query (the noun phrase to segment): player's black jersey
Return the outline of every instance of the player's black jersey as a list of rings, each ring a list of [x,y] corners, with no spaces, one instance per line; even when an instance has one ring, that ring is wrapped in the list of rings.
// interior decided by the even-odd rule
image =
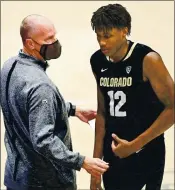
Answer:
[[[104,97],[105,105],[105,110],[106,114],[105,118],[106,136],[110,138],[112,133],[116,133],[119,137],[125,139],[129,141],[132,140],[147,129],[153,123],[164,108],[163,104],[159,101],[150,84],[148,80],[148,82],[143,81],[143,60],[146,54],[153,51],[151,48],[145,45],[137,43],[130,42],[130,46],[126,56],[119,62],[116,63],[112,62],[99,50],[94,53],[91,58],[91,67],[97,78],[97,83]]]

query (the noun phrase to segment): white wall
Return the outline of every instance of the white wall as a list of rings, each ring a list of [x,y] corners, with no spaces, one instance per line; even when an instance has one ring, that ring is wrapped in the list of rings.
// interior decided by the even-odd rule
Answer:
[[[63,46],[63,52],[59,60],[50,61],[50,67],[47,72],[50,77],[58,87],[64,96],[66,100],[70,100],[84,107],[92,108],[96,109],[96,86],[94,78],[92,74],[89,62],[90,56],[98,47],[95,34],[91,29],[90,20],[93,12],[102,5],[106,5],[110,3],[114,3],[114,1],[43,1],[1,1],[1,64],[11,56],[16,55],[22,46],[19,33],[19,27],[22,20],[25,16],[35,13],[37,14],[41,14],[51,19],[54,23],[58,32],[59,39]],[[170,1],[116,1],[126,7],[132,16],[132,27],[130,39],[136,41],[147,44],[160,53],[172,77],[174,78],[174,7],[174,2]],[[86,155],[92,156],[93,142],[93,131],[86,125],[74,118],[70,118],[74,150]],[[173,128],[166,132],[166,141],[168,150],[167,152],[166,171],[164,179],[164,185],[168,189],[167,183],[172,184],[174,177],[170,174],[174,169],[174,137]],[[2,150],[1,159],[1,177],[2,175],[1,184],[2,182],[1,188],[3,188],[4,162],[6,157],[6,153],[4,148],[3,139],[4,130],[2,118],[1,116],[1,152]],[[89,175],[83,171],[77,173],[78,177],[77,181],[79,189],[89,189]]]

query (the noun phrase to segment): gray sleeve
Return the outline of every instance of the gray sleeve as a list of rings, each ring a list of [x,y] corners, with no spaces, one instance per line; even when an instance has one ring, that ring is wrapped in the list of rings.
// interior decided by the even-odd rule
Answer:
[[[30,136],[34,149],[48,159],[55,162],[60,165],[64,165],[66,167],[78,170],[80,170],[82,166],[85,157],[80,155],[79,153],[75,153],[69,150],[57,135],[54,134],[55,123],[56,119],[56,112],[59,112],[58,104],[57,103],[55,93],[51,87],[46,84],[43,84],[39,86],[31,93],[30,94],[28,103],[29,109],[29,126]]]
[[[66,107],[68,115],[69,117],[70,115],[71,107],[71,103],[70,102],[66,102]]]
[[[71,116],[75,116],[75,109],[74,111],[73,108],[74,106],[74,110],[76,106],[71,103],[72,102],[67,102],[66,104],[67,114],[68,112],[68,117]]]

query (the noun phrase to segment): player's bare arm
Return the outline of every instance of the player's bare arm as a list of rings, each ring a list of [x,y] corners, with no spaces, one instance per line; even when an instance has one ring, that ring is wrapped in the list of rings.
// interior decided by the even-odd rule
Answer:
[[[94,150],[93,157],[102,159],[103,155],[103,141],[105,134],[105,121],[104,116],[105,112],[104,105],[104,99],[99,87],[98,88],[98,84],[97,87],[97,103],[98,101],[97,113],[95,127],[95,133]],[[101,184],[101,179],[97,179],[93,177],[91,177],[91,180],[90,189],[93,190],[97,189],[101,190],[102,189]],[[94,75],[96,78],[95,74]]]
[[[163,111],[151,126],[144,132],[135,139],[133,141],[129,142],[127,140],[121,139],[114,134],[112,135],[114,139],[111,146],[113,150],[114,153],[118,156],[122,158],[127,157],[133,153],[138,151],[139,150],[145,145],[163,133],[168,129],[174,124],[174,84],[173,80],[170,75],[161,58],[157,53],[153,52],[152,52],[145,56],[143,64],[143,79],[145,82],[149,81],[153,89],[160,101],[164,104],[165,108]]]
[[[165,108],[164,110],[150,127],[133,141],[133,145],[134,143],[137,150],[149,142],[163,133],[168,129],[174,124],[174,83],[168,71],[163,62],[162,58],[157,53],[153,52],[151,52],[145,57],[143,65],[143,74],[144,80],[149,80],[153,89],[160,101],[164,104]]]
[[[97,103],[98,101],[97,113],[95,127],[95,135],[94,152],[93,157],[102,158],[103,154],[103,141],[105,134],[105,121],[104,114],[105,116],[104,101],[103,94],[102,94],[100,89],[97,85]],[[96,78],[95,74],[94,75]]]

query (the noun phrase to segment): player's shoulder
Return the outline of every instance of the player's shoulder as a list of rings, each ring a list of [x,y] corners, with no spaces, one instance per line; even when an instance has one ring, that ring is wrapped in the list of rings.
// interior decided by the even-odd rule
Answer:
[[[138,44],[138,49],[140,49],[140,53],[141,52],[146,56],[151,57],[149,56],[153,57],[151,56],[156,57],[161,57],[160,53],[155,49],[153,49],[155,48],[148,45],[144,44],[139,43],[141,44]]]
[[[91,65],[96,63],[97,62],[102,61],[105,57],[103,53],[102,53],[100,49],[96,51],[91,55],[90,60]]]
[[[153,48],[146,44],[139,42],[137,42],[135,48],[135,50],[140,51],[144,51],[142,52],[147,51],[154,51]]]
[[[92,55],[90,59],[90,62],[92,70],[94,73],[98,73],[99,71],[99,64],[100,62],[100,67],[105,64],[106,64],[106,56],[102,53],[100,49],[96,51],[92,54]]]

